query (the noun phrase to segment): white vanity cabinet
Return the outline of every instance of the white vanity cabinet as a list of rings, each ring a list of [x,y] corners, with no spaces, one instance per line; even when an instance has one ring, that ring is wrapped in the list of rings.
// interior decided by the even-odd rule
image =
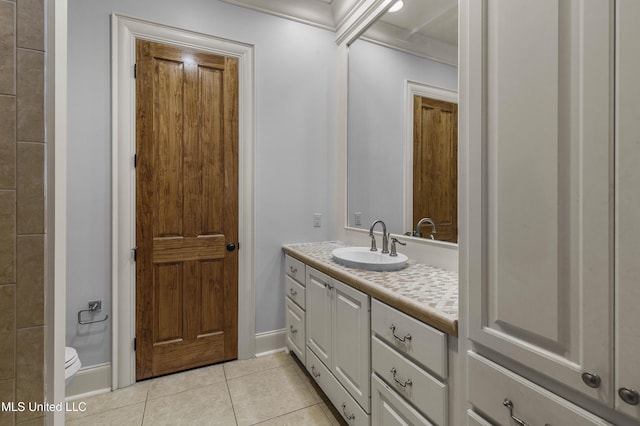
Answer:
[[[403,424],[418,425],[430,424],[444,426],[448,424],[448,400],[447,335],[373,298],[372,303],[372,425],[386,425],[394,415],[391,411],[398,412]]]
[[[340,384],[357,403],[365,413],[370,413],[370,307],[369,296],[308,266],[306,270],[307,346],[315,356],[331,373]],[[307,367],[311,374],[315,376],[312,365],[308,363]],[[343,402],[333,401],[339,411]],[[348,414],[344,418],[348,420]]]
[[[306,291],[305,284],[305,264],[287,255],[285,258],[285,317],[287,348],[293,352],[303,364],[305,364],[306,354],[305,346],[306,338],[306,318],[305,305],[306,299],[305,295]]]
[[[637,325],[640,321],[640,225],[640,198],[639,91],[640,51],[638,47],[640,10],[637,0],[601,1],[467,0],[461,3],[461,16],[468,21],[468,33],[462,39],[461,100],[469,108],[461,112],[461,122],[467,123],[469,172],[467,183],[469,221],[467,230],[469,333],[474,351],[469,357],[469,400],[501,424],[509,424],[504,399],[518,392],[516,382],[530,389],[528,378],[565,397],[550,394],[540,398],[531,396],[533,403],[512,402],[526,424],[606,424],[603,419],[565,416],[554,404],[574,408],[569,399],[622,425],[640,421],[640,408],[632,403],[640,390],[640,334]],[[494,359],[527,377],[511,375],[474,352]],[[496,380],[479,388],[473,383],[481,378]],[[543,419],[542,412],[558,412],[548,420]]]

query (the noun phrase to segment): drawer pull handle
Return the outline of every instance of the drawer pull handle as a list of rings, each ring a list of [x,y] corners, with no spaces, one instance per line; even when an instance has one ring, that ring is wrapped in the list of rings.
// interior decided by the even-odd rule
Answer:
[[[391,324],[390,329],[392,332],[394,338],[401,342],[404,342],[408,340],[411,341],[412,337],[411,334],[407,334],[403,337],[399,337],[395,332],[396,328],[395,325]]]
[[[409,379],[408,379],[403,382],[396,377],[396,374],[397,372],[395,367],[393,367],[390,371],[392,374],[394,381],[398,384],[404,388],[405,388],[412,385],[412,381]]]
[[[290,288],[290,293],[294,298],[297,294],[297,291],[292,288]]]
[[[331,289],[332,291],[334,287],[327,283],[325,283],[325,288],[331,291]]]
[[[528,424],[519,418],[515,416],[514,417],[513,411],[514,405],[512,401],[508,399],[503,400],[503,405],[509,409],[511,419],[519,426],[528,426]],[[547,424],[546,424],[545,426],[551,426]]]
[[[601,382],[601,378],[596,374],[591,373],[587,372],[583,372],[581,376],[583,381],[588,387],[592,388],[596,388],[600,387]]]
[[[622,387],[618,391],[620,398],[626,403],[630,405],[640,405],[640,396],[638,391],[631,389]]]
[[[292,266],[290,266],[290,270],[291,274],[295,276],[297,273],[297,268]]]
[[[294,325],[290,325],[290,330],[292,334],[298,333],[296,332],[299,331],[292,326]]]
[[[313,366],[312,365],[311,370],[313,377],[318,377],[322,374],[321,373],[317,373],[315,370],[315,366]]]
[[[355,418],[355,414],[353,414],[349,415],[346,411],[346,405],[345,403],[341,403],[343,404],[341,405],[343,413],[345,417],[348,421],[353,421]]]

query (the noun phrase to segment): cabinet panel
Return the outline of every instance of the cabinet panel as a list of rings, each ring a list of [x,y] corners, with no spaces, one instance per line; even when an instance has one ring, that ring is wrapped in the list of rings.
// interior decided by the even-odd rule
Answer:
[[[333,328],[333,355],[332,370],[338,380],[368,413],[370,409],[370,320],[369,297],[365,294],[336,280],[332,280],[332,284],[335,290],[334,296],[335,300],[333,317],[334,321]]]
[[[372,422],[372,426],[400,426],[413,425],[431,426],[433,425],[405,401],[376,375],[374,374],[371,379],[372,387],[372,412],[371,416]]]
[[[502,425],[514,424],[511,420],[510,411],[504,404],[505,400],[511,401],[513,405],[513,415],[530,425],[553,425],[572,426],[611,425],[603,420],[504,368],[470,351],[469,355],[468,374],[469,382],[468,396],[470,404],[496,423]]]
[[[403,357],[386,344],[374,336],[372,340],[372,361],[373,371],[386,382],[400,395],[409,401],[421,412],[436,424],[441,425],[447,425],[448,407],[448,386],[427,373],[409,360]]]
[[[479,70],[484,91],[473,92],[469,101],[471,116],[483,119],[471,122],[470,134],[482,139],[469,144],[481,144],[482,168],[471,168],[470,181],[480,181],[480,196],[471,198],[470,211],[481,212],[481,226],[469,230],[469,278],[470,334],[471,339],[608,405],[612,404],[613,383],[610,371],[613,341],[611,276],[612,234],[609,225],[612,219],[611,187],[613,119],[612,88],[613,5],[611,1],[580,1],[574,0],[516,1],[484,0],[484,7],[473,5],[471,15],[483,23],[471,37],[483,40],[482,54],[471,56],[470,68]],[[585,372],[597,374],[602,382],[598,389],[588,387],[580,376]]]
[[[493,426],[489,422],[483,419],[480,415],[476,413],[471,410],[467,410],[467,426]]]
[[[333,293],[330,288],[332,287],[331,280],[328,276],[310,267],[306,267],[306,294],[307,332],[307,344],[310,348],[327,367],[331,367],[332,339],[332,310],[331,306],[333,299]]]
[[[616,376],[616,393],[621,387],[640,393],[640,326],[640,236],[640,145],[639,141],[640,129],[640,83],[638,79],[640,72],[640,27],[640,2],[633,0],[619,0],[616,7],[617,19],[617,68],[617,100],[616,111],[617,115],[616,132],[616,242],[616,339],[617,343]],[[640,421],[640,405],[631,405],[616,394],[616,408]]]
[[[302,363],[305,364],[305,340],[305,312],[298,306],[288,298],[285,298],[286,306],[286,316],[287,344],[290,350],[294,352]]]
[[[447,360],[447,338],[446,334],[412,318],[405,314],[377,300],[373,299],[371,303],[372,307],[371,319],[372,323],[372,331],[401,353],[405,354],[440,377],[445,379],[448,375]]]
[[[295,280],[288,276],[285,276],[285,295],[297,304],[304,310],[306,306],[305,299],[305,287],[301,284]]]

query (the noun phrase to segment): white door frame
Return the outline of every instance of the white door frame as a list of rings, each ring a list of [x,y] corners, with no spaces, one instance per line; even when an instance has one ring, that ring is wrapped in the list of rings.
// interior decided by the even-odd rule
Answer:
[[[135,265],[131,249],[135,247],[135,172],[133,160],[135,152],[135,122],[136,118],[135,101],[135,80],[133,74],[136,54],[135,43],[138,38],[184,47],[194,48],[213,53],[237,58],[239,62],[239,238],[240,242],[238,280],[238,358],[245,359],[255,355],[254,197],[254,83],[253,46],[124,16],[113,13],[112,18],[112,264],[112,390],[135,383],[135,352],[132,347],[135,334]]]

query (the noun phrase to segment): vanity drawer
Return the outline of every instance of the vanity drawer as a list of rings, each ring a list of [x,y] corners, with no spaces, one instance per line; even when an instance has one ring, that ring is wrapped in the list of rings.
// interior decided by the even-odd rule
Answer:
[[[372,299],[371,315],[372,331],[400,352],[407,355],[442,379],[447,377],[447,338],[446,334],[403,313],[377,300]]]
[[[305,309],[305,287],[287,275],[285,278],[285,295],[288,297],[303,309]]]
[[[309,372],[347,423],[352,426],[370,426],[370,416],[364,412],[360,406],[349,394],[313,352],[307,347],[306,349],[307,363],[306,367]]]
[[[287,297],[285,297],[286,309],[286,327],[287,345],[296,355],[303,364],[305,364],[305,352],[306,332],[305,313],[303,310]]]
[[[415,363],[401,355],[391,347],[373,335],[372,340],[372,370],[394,389],[400,395],[411,403],[424,415],[437,425],[446,425],[448,412],[448,386],[426,372]]]
[[[286,274],[294,279],[304,286],[305,283],[305,264],[302,262],[288,255],[285,255],[285,270]]]
[[[467,426],[493,426],[489,422],[483,419],[480,415],[476,413],[471,410],[467,410]]]
[[[513,415],[530,425],[575,426],[608,425],[611,424],[505,368],[471,351],[468,354],[468,398],[473,407],[484,414],[488,419],[497,424],[503,425],[513,424],[510,414],[510,410],[503,404],[507,399],[513,403]]]
[[[433,425],[418,412],[406,402],[392,389],[375,374],[373,374],[371,382],[372,386],[372,426],[387,426],[416,425],[429,426]]]

